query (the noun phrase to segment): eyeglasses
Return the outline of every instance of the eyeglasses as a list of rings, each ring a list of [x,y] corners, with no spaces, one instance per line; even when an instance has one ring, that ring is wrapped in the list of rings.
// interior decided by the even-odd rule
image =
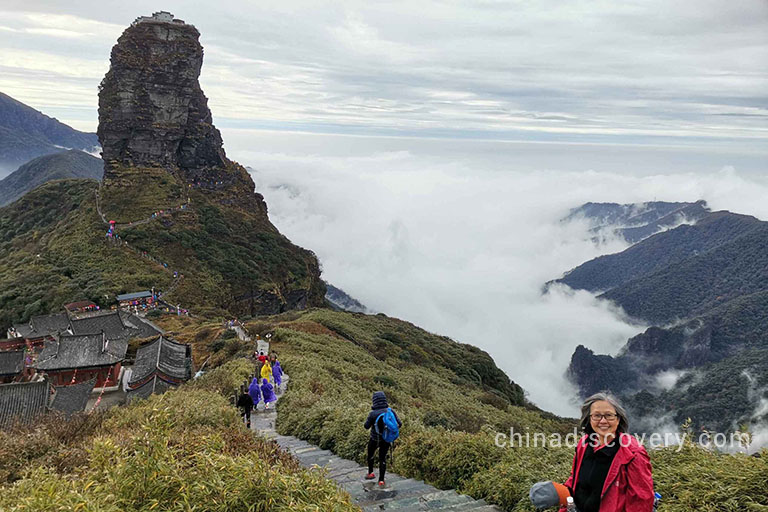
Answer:
[[[593,421],[598,422],[603,418],[610,422],[616,420],[618,417],[618,415],[614,413],[607,413],[603,414],[591,414],[590,416],[592,420]]]

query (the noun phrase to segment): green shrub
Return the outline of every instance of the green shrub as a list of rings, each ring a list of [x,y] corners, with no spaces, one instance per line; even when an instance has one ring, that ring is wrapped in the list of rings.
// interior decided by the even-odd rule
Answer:
[[[230,396],[237,391],[244,380],[248,379],[254,371],[254,365],[246,359],[238,359],[228,362],[221,366],[205,373],[200,378],[195,380],[188,384],[190,388],[212,391],[225,396]]]

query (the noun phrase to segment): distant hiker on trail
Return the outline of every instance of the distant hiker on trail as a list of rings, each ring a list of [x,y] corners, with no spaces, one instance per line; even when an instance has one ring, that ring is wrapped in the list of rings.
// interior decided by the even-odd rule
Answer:
[[[253,408],[257,408],[258,404],[261,400],[261,390],[259,384],[258,377],[254,376],[249,387],[248,391],[253,403]]]
[[[272,368],[269,362],[270,361],[265,360],[262,365],[260,374],[262,378],[270,380],[272,380],[273,375]]]
[[[249,430],[251,427],[251,412],[254,404],[252,399],[245,387],[244,383],[240,388],[240,395],[237,402],[237,407],[241,409],[241,414],[243,417],[247,427]]]
[[[281,366],[278,360],[275,357],[274,363],[272,369],[275,385],[279,391],[282,381],[282,374],[283,374]]]
[[[399,436],[399,429],[402,424],[397,416],[388,405],[386,395],[381,390],[373,393],[371,410],[364,424],[364,428],[371,430],[367,450],[368,473],[365,477],[366,481],[376,478],[373,472],[374,464],[374,457],[378,447],[379,457],[379,474],[378,483],[379,487],[385,487],[386,458],[392,443]]]
[[[259,361],[263,363],[263,362],[267,361],[267,356],[264,355],[263,351],[261,352],[259,352],[258,359]]]
[[[606,393],[597,393],[586,399],[582,407],[580,426],[585,435],[578,441],[571,474],[565,483],[565,499],[557,500],[553,495],[551,501],[543,500],[537,502],[536,498],[543,497],[553,484],[556,495],[561,495],[562,486],[548,482],[539,482],[531,489],[530,496],[533,503],[539,508],[561,504],[560,512],[566,512],[570,500],[579,512],[651,512],[654,508],[656,497],[653,486],[652,470],[648,454],[636,438],[628,433],[628,418],[624,409],[614,397]]]
[[[273,391],[273,387],[266,378],[264,378],[261,386],[261,389],[265,404],[265,409],[269,409],[269,404],[272,402],[278,401]]]

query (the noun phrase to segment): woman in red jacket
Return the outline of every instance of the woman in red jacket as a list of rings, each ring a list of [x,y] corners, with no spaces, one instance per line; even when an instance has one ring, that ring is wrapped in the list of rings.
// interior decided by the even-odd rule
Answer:
[[[570,477],[565,483],[579,512],[649,512],[653,511],[654,495],[651,464],[647,452],[634,436],[628,435],[628,419],[625,411],[615,398],[606,393],[597,393],[586,400],[582,407],[581,427],[585,434],[577,445]],[[562,506],[561,512],[567,510]]]

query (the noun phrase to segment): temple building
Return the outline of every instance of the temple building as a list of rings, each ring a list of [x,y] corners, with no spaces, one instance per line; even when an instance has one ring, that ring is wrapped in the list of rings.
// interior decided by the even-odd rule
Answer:
[[[154,340],[138,349],[137,354],[128,385],[128,400],[139,398],[145,398],[154,393],[162,393],[190,379],[193,371],[192,367],[191,346],[179,343],[160,335]]]
[[[54,386],[63,386],[77,384],[95,378],[97,387],[112,387],[118,385],[123,361],[127,352],[128,342],[127,338],[110,339],[105,332],[97,334],[71,335],[62,335],[53,341],[46,342],[45,347],[38,357],[37,361],[34,366],[38,373],[45,373]]]

